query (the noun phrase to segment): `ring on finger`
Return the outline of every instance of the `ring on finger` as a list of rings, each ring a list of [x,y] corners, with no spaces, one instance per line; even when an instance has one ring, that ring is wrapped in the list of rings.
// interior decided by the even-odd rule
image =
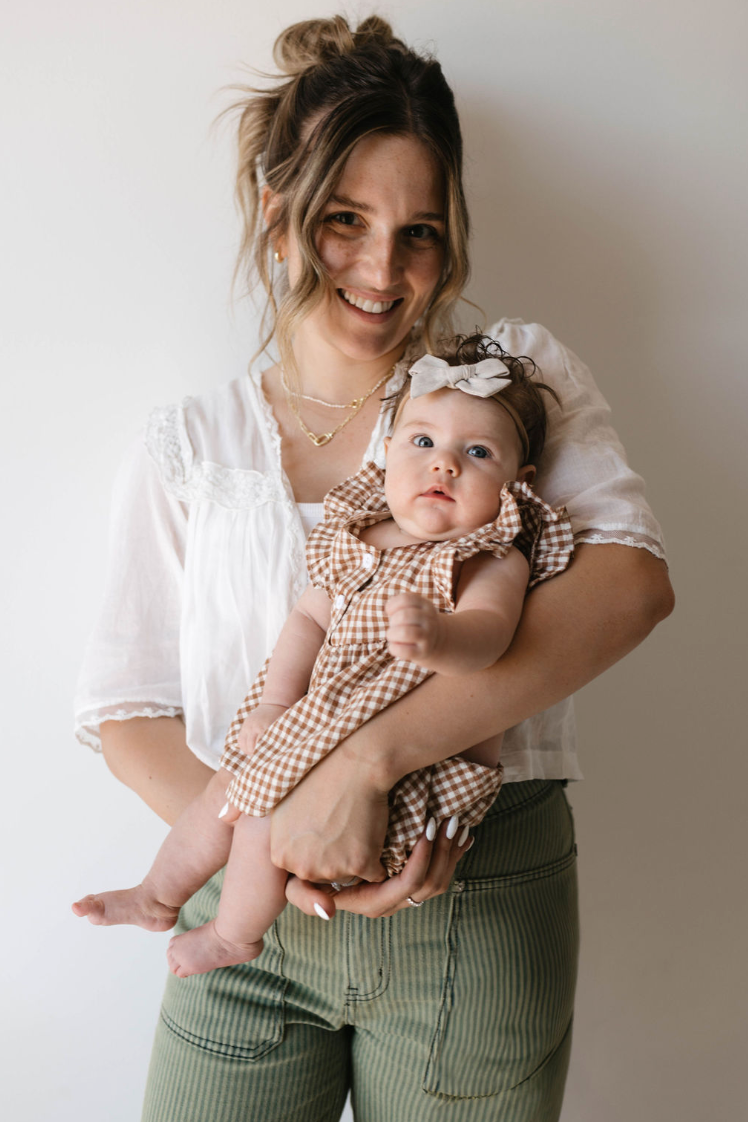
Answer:
[[[410,906],[414,908],[418,908],[422,906],[427,901],[415,901],[411,896],[407,896],[407,901]]]

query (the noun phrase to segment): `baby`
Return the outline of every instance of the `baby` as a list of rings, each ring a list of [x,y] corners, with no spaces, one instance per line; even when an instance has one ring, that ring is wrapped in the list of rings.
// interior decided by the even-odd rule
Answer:
[[[515,632],[527,589],[565,569],[572,555],[572,535],[567,513],[550,509],[530,488],[545,436],[544,384],[531,381],[532,362],[509,357],[493,341],[476,335],[458,342],[444,357],[424,356],[411,366],[396,405],[392,435],[386,439],[386,471],[371,464],[327,494],[324,521],[311,533],[306,551],[310,583],[288,618],[273,653],[230,728],[220,770],[173,826],[144,881],[135,888],[84,897],[72,909],[96,924],[133,923],[151,930],[167,930],[175,924],[181,905],[225,864],[226,870],[218,914],[211,923],[172,938],[167,952],[171,970],[181,977],[251,960],[262,951],[264,933],[284,908],[287,873],[270,862],[270,810],[330,751],[355,729],[432,674],[462,675],[490,666],[505,652]],[[399,873],[428,820],[427,835],[432,837],[437,819],[463,823],[462,843],[469,827],[481,821],[501,784],[500,735],[461,754],[406,776],[390,794],[390,815],[382,862],[389,875]]]

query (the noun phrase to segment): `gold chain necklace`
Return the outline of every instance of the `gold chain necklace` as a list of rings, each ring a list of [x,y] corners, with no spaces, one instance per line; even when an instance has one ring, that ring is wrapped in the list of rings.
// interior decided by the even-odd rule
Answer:
[[[288,398],[293,393],[297,399],[307,401],[319,405],[335,409],[350,409],[355,407],[358,403],[359,399],[355,398],[348,403],[341,404],[337,403],[332,403],[315,397],[310,395],[293,392],[286,379],[285,371],[281,370],[282,389]]]
[[[296,418],[300,428],[316,448],[329,443],[337,433],[341,431],[347,424],[355,418],[365,403],[394,373],[396,362],[375,385],[364,395],[355,399],[345,406],[333,406],[340,408],[350,408],[353,412],[329,432],[316,434],[309,429],[301,416],[297,399],[302,398],[326,405],[330,404],[295,392],[288,386],[285,375],[285,371],[281,371],[281,381],[289,407]]]

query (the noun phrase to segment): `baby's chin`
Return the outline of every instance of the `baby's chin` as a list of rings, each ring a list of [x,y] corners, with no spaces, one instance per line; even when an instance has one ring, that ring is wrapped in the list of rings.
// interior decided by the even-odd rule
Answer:
[[[452,540],[461,537],[470,532],[468,528],[458,525],[445,518],[443,512],[433,512],[433,516],[416,518],[406,516],[395,519],[402,533],[414,542],[435,542]]]

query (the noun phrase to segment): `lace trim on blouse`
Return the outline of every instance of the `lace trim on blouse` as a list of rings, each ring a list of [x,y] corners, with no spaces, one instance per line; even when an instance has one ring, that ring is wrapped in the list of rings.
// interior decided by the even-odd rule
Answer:
[[[617,544],[635,548],[646,549],[660,560],[667,561],[664,551],[660,544],[648,535],[620,530],[604,530],[593,528],[577,531],[574,536],[574,545],[585,544]]]
[[[249,469],[230,468],[208,461],[196,462],[185,424],[183,406],[171,405],[153,410],[148,419],[145,432],[145,445],[158,467],[166,490],[180,501],[208,500],[228,509],[243,509],[269,502],[287,502],[288,498],[280,466],[279,441],[273,443],[279,468],[265,473]]]
[[[182,716],[183,710],[178,706],[139,703],[119,703],[110,706],[104,705],[81,715],[74,730],[76,738],[80,743],[100,753],[102,749],[99,731],[101,723],[108,721],[123,721],[138,717],[169,717]]]

